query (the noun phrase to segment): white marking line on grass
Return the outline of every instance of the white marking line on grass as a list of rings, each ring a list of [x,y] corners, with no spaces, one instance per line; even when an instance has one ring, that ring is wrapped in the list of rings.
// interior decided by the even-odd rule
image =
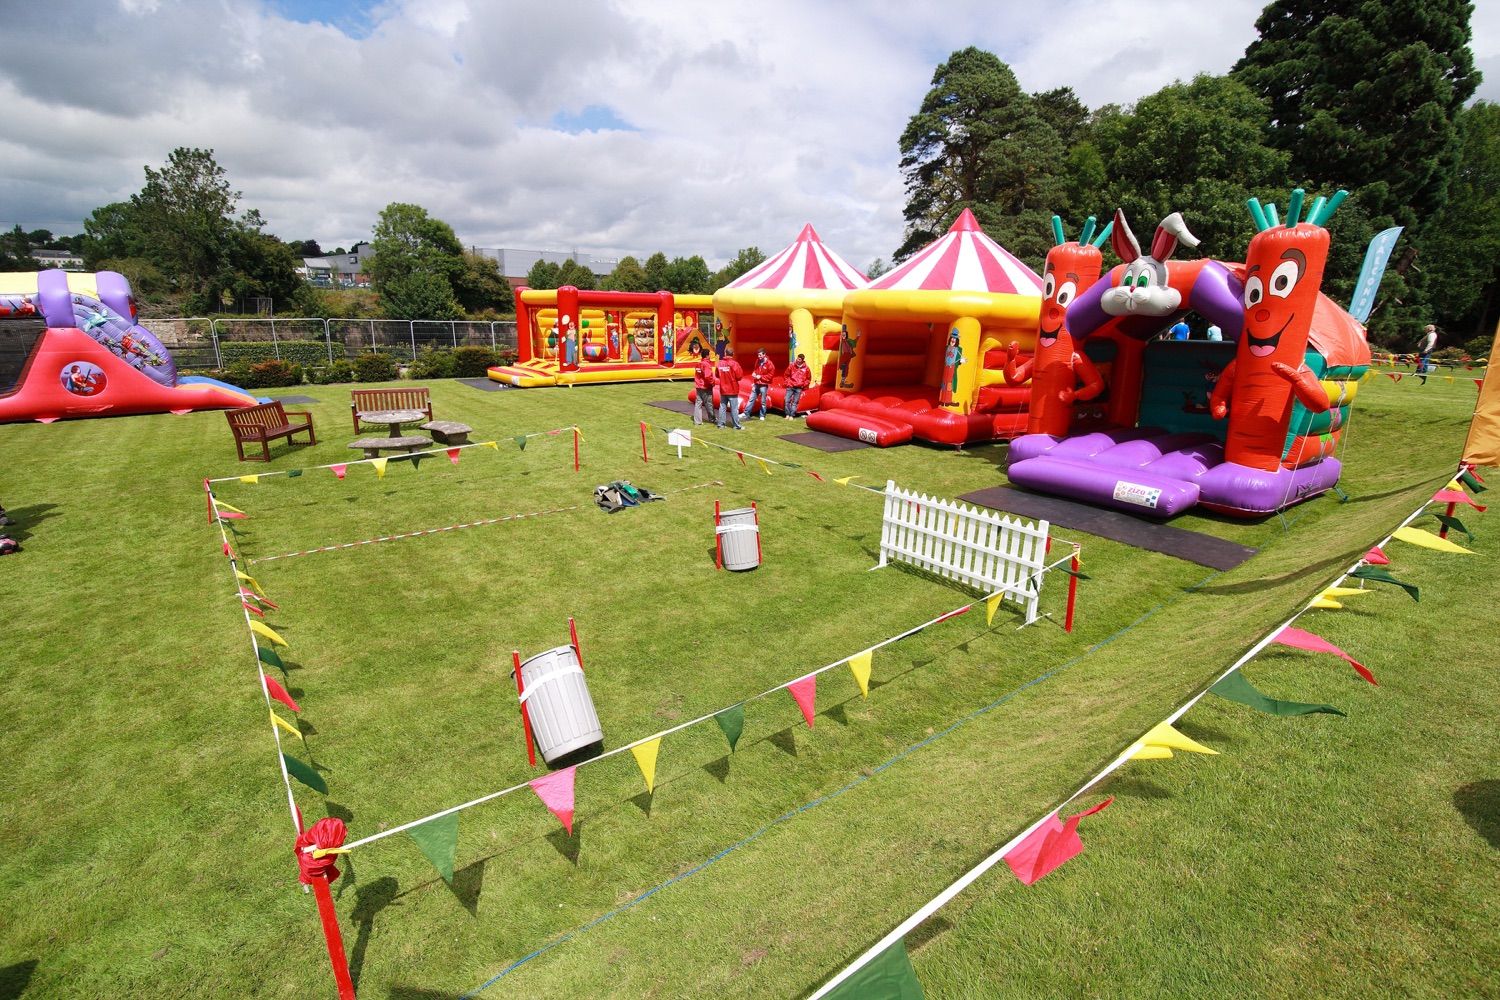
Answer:
[[[877,942],[811,995],[807,1000],[820,1000],[896,942],[904,937],[1000,861],[1012,850],[1049,819],[1129,761],[1142,744],[1137,739],[1113,761],[1079,787],[1056,807],[1043,815],[955,881]],[[1204,688],[1167,716],[1160,724],[1172,725],[1194,706],[1213,686],[1256,656],[1309,609],[1305,602],[1294,615],[1253,644],[1250,649]],[[1425,502],[1374,547],[1382,547],[1390,542],[1396,531],[1423,515],[1431,500]],[[1362,557],[1331,582],[1320,588],[1316,593],[1338,585],[1365,562]]]

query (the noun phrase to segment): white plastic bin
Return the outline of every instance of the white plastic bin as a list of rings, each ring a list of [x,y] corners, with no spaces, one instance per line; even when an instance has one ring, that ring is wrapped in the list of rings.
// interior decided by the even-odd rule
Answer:
[[[757,517],[755,508],[742,508],[721,512],[716,530],[723,566],[732,571],[745,571],[757,568],[761,562]]]
[[[534,655],[521,663],[523,690],[521,701],[526,707],[535,744],[547,764],[554,765],[566,758],[582,759],[602,749],[603,734],[577,655],[571,645],[564,645]]]

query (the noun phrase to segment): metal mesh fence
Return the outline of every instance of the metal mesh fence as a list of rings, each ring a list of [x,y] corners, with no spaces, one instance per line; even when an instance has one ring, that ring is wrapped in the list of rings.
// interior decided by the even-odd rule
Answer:
[[[350,318],[280,318],[212,319],[205,317],[151,318],[144,322],[172,353],[179,366],[190,370],[226,367],[240,361],[251,363],[275,359],[316,367],[340,359],[351,361],[361,353],[373,351],[386,352],[403,361],[414,360],[423,349],[452,349],[465,346],[488,347],[503,352],[516,350],[517,337],[515,321],[418,321]]]

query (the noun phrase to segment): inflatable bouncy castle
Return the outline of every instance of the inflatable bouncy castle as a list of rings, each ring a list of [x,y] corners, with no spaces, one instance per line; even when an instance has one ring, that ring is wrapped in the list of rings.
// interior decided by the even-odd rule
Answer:
[[[1029,388],[1005,384],[1004,369],[1012,342],[1029,356],[1034,344],[1044,282],[1029,267],[985,235],[971,211],[964,209],[948,233],[869,286],[846,295],[833,388],[822,393],[818,411],[808,416],[808,427],[885,446],[916,439],[951,445],[1013,437],[1026,429]]]
[[[711,296],[665,292],[643,293],[581,290],[571,285],[548,291],[520,286],[514,290],[519,358],[516,365],[490,367],[486,373],[491,380],[521,387],[646,380],[691,377],[692,349],[703,350],[708,340],[700,328],[700,319],[712,306]]]
[[[1092,360],[1108,358],[1107,390],[1091,401],[1080,402],[1032,380],[1036,432],[1011,442],[1008,477],[1018,485],[1161,519],[1198,505],[1237,517],[1261,517],[1333,489],[1342,468],[1336,456],[1350,405],[1371,358],[1363,327],[1320,291],[1329,245],[1326,223],[1347,193],[1317,199],[1301,222],[1304,193],[1293,191],[1284,225],[1274,206],[1248,201],[1258,229],[1243,264],[1172,260],[1179,244],[1198,245],[1179,213],[1162,220],[1148,251],[1143,253],[1122,213],[1116,212],[1112,245],[1124,262],[1066,307],[1066,329]],[[1223,329],[1223,342],[1159,340],[1156,336],[1191,310]]]
[[[136,322],[137,308],[126,279],[115,272],[81,273],[47,270],[0,274],[0,366],[0,422],[35,420],[46,423],[66,418],[231,408],[256,404],[256,398],[241,389],[209,378],[179,376],[170,353],[154,335]]]
[[[869,279],[821,241],[811,224],[806,224],[792,244],[713,294],[715,350],[730,346],[747,369],[752,367],[756,352],[763,349],[781,374],[800,353],[810,368],[811,385],[802,393],[798,411],[815,410],[823,390],[832,388],[845,297],[850,291],[865,287]],[[769,396],[772,407],[784,413],[785,391],[782,374],[772,380]],[[745,378],[740,398],[747,400],[752,380]]]

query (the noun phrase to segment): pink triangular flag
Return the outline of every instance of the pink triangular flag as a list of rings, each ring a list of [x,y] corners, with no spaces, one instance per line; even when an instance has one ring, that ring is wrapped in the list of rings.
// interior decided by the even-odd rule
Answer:
[[[1484,512],[1487,508],[1476,503],[1467,493],[1460,490],[1443,489],[1436,492],[1433,496],[1431,501],[1443,503],[1461,503],[1470,505],[1480,512]]]
[[[457,448],[451,448],[446,451],[446,454],[452,464],[458,465],[461,450]]]
[[[1403,377],[1402,373],[1385,372],[1385,374],[1395,382],[1399,383]]]
[[[347,465],[343,464],[337,464],[330,467],[337,479],[342,480],[345,478],[347,470]]]
[[[274,610],[279,610],[279,606],[263,596],[255,594],[254,592],[241,588],[239,593],[242,598],[256,603],[264,607],[268,607]]]
[[[798,705],[809,728],[813,728],[816,691],[816,674],[810,674],[788,685],[787,689]]]
[[[529,782],[530,787],[553,814],[561,821],[570,835],[572,834],[575,799],[575,765],[541,777]]]
[[[240,512],[220,510],[218,513],[219,518],[224,520],[245,519],[246,515]]]
[[[1481,391],[1483,390],[1484,380],[1483,378],[1474,378],[1472,380],[1476,386],[1477,389]]]
[[[300,707],[291,697],[285,689],[272,677],[268,674],[262,673],[262,677],[268,693],[270,697],[284,704],[295,712],[300,712]]]
[[[245,609],[245,610],[258,616],[264,618],[265,614],[263,610],[255,606],[249,602],[242,599],[242,605]]]
[[[1344,660],[1362,677],[1373,685],[1379,686],[1372,673],[1364,666],[1343,650],[1317,635],[1292,627],[1286,627],[1279,633],[1274,641],[1280,644],[1309,651],[1329,653],[1338,656]]]
[[[1036,829],[1004,856],[1004,860],[1021,882],[1029,886],[1084,850],[1084,846],[1076,832],[1081,819],[1098,812],[1109,806],[1113,801],[1112,796],[1088,810],[1071,816],[1063,823],[1054,812]]]
[[[1376,546],[1371,548],[1364,556],[1362,561],[1371,565],[1390,565],[1390,560],[1380,547]]]

